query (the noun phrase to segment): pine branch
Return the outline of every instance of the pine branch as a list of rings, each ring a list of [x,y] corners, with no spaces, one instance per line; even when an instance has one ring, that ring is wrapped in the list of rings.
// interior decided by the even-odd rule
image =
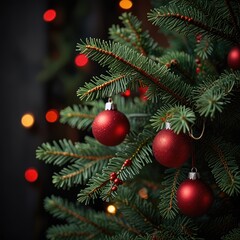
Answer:
[[[88,184],[86,188],[81,191],[78,195],[78,199],[80,202],[84,202],[88,204],[90,200],[94,200],[100,195],[104,200],[108,200],[116,195],[116,192],[110,191],[113,184],[110,180],[110,175],[112,172],[116,172],[118,177],[123,181],[125,181],[130,178],[139,173],[143,166],[152,162],[151,158],[152,154],[152,151],[150,146],[154,133],[148,130],[143,130],[145,131],[137,136],[135,134],[131,134],[127,137],[123,143],[123,148],[116,153],[116,157],[112,158],[109,162],[106,168],[104,168],[102,174],[97,174],[90,179]],[[131,162],[131,166],[125,166],[126,158]]]
[[[64,224],[66,225],[61,225],[51,226],[51,227],[47,229],[47,239],[54,240],[56,239],[61,240],[67,240],[72,239],[70,240],[88,239],[92,239],[92,237],[90,236],[94,235],[90,232],[87,232],[80,228],[80,226],[75,224]],[[99,234],[99,232],[96,233]]]
[[[133,76],[129,75],[123,74],[121,76],[117,75],[107,76],[101,75],[99,79],[98,77],[93,78],[91,82],[87,82],[84,87],[79,88],[77,92],[77,97],[78,95],[82,101],[84,99],[89,100],[103,98],[112,96],[113,95],[123,92],[127,89],[128,85],[131,81]]]
[[[223,74],[218,78],[220,79],[216,79],[208,78],[206,82],[195,89],[195,93],[197,94],[195,98],[196,104],[196,109],[199,113],[201,116],[208,117],[208,116],[213,117],[216,112],[222,112],[224,106],[230,102],[230,96],[236,81],[236,75],[232,74]]]
[[[194,50],[198,57],[199,57],[203,60],[207,59],[212,53],[213,51],[213,41],[212,41],[208,38],[207,37],[203,37],[200,42],[196,44],[196,48]]]
[[[119,212],[123,215],[126,221],[140,232],[140,235],[144,235],[147,233],[151,233],[157,230],[159,230],[159,225],[160,221],[159,220],[161,219],[156,207],[150,202],[143,199],[131,188],[132,189],[128,188],[125,187],[120,190],[118,195],[116,197],[115,202]]]
[[[239,151],[238,147],[226,142],[222,139],[212,139],[214,140],[209,140],[208,145],[211,143],[211,151],[206,151],[206,159],[218,186],[219,186],[221,190],[231,196],[240,194],[240,170],[237,164],[237,152],[239,155]],[[231,151],[228,150],[231,149]]]
[[[159,47],[158,43],[155,42],[148,32],[143,30],[142,22],[138,20],[136,16],[134,16],[130,13],[125,12],[118,18],[121,20],[122,24],[125,27],[121,27],[117,25],[113,25],[109,30],[110,38],[111,39],[115,42],[129,46],[129,47],[134,49],[141,54],[146,55],[144,56],[153,54],[156,55],[160,55],[163,50]]]
[[[179,185],[185,178],[186,180],[187,173],[187,169],[185,168],[180,168],[178,169],[169,169],[165,170],[165,178],[162,184],[164,188],[160,192],[160,202],[158,208],[159,206],[160,213],[162,217],[167,219],[171,219],[175,218],[178,212],[178,210],[176,202],[176,192]]]
[[[190,6],[187,8],[184,6],[172,3],[167,6],[162,6],[151,11],[148,16],[150,21],[155,25],[166,28],[171,31],[176,31],[187,35],[194,34],[192,35],[202,34],[203,36],[207,35],[209,38],[223,40],[232,42],[238,44],[240,39],[236,39],[232,34],[233,30],[229,24],[226,28],[226,22],[218,18],[213,18],[218,14],[214,12],[210,14],[206,15],[198,9]]]
[[[232,230],[231,230],[229,233],[220,239],[224,240],[238,240],[240,236],[240,228],[236,228]]]
[[[74,104],[71,108],[70,106],[60,111],[60,122],[64,124],[67,124],[74,128],[81,129],[89,129],[94,119],[100,110],[104,109],[104,105],[103,101],[99,101],[98,104],[93,107],[91,107],[91,103],[86,104],[83,106]]]
[[[171,129],[177,133],[181,132],[185,133],[190,131],[190,126],[194,124],[196,119],[195,113],[190,109],[185,107],[186,106],[172,106],[168,105],[160,108],[159,109],[156,114],[153,115],[150,120],[152,126],[158,131],[161,129],[165,128],[166,121],[167,122],[169,122],[171,126]]]
[[[77,44],[77,50],[88,55],[91,58],[96,61],[103,66],[108,65],[112,72],[132,74],[134,76],[133,80],[137,80],[142,79],[142,81],[147,81],[146,83],[147,85],[152,84],[160,90],[163,90],[160,92],[167,94],[167,96],[172,98],[178,101],[183,104],[188,104],[187,96],[189,96],[190,92],[190,87],[186,85],[181,89],[177,88],[176,85],[177,77],[167,71],[167,69],[154,62],[148,58],[125,46],[115,43],[107,42],[94,39],[87,39],[85,43]],[[162,81],[158,81],[160,77]]]
[[[105,214],[100,212],[98,213],[93,210],[89,209],[84,210],[84,209],[74,205],[74,204],[60,198],[59,197],[51,196],[51,198],[46,198],[44,202],[44,205],[45,209],[55,217],[59,219],[63,219],[67,221],[68,223],[73,224],[78,224],[83,229],[85,228],[84,232],[88,232],[92,235],[92,231],[96,231],[102,234],[108,235],[109,236],[113,235],[113,231],[109,227],[109,220],[110,220]],[[101,219],[101,221],[98,220]]]
[[[238,22],[232,7],[231,2],[230,0],[225,0],[225,2],[226,4],[231,17],[232,23],[234,27],[236,32],[238,33],[238,37],[239,37],[240,31],[240,29],[238,25]]]

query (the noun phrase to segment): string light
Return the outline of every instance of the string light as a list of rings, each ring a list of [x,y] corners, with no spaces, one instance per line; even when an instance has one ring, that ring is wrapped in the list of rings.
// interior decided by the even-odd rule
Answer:
[[[119,3],[120,8],[127,10],[131,8],[133,5],[132,1],[130,0],[121,0]]]
[[[108,205],[107,210],[107,212],[111,214],[115,214],[116,212],[116,207],[113,205]]]
[[[53,21],[56,17],[56,11],[53,9],[49,9],[45,11],[43,15],[43,19],[45,22],[49,22]]]
[[[59,116],[59,114],[57,110],[55,109],[51,109],[47,111],[45,115],[45,118],[47,122],[52,123],[56,122],[58,120]]]
[[[38,171],[34,168],[30,168],[26,169],[24,174],[25,180],[32,183],[33,182],[37,181],[38,177]]]
[[[33,114],[29,113],[27,113],[23,115],[21,119],[21,123],[23,127],[28,128],[32,127],[35,121]]]
[[[85,66],[88,62],[88,59],[86,55],[84,54],[80,54],[76,56],[75,59],[75,64],[77,67],[81,67]]]

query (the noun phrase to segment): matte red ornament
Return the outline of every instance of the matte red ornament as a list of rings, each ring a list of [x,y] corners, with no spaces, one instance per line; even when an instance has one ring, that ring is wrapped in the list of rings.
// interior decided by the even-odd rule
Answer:
[[[163,129],[156,135],[153,141],[152,146],[153,154],[156,160],[161,164],[166,167],[173,168],[177,168],[184,164],[189,158],[191,154],[191,144],[190,137],[182,133],[177,134],[175,133],[170,129]]]
[[[115,146],[119,144],[123,141],[130,130],[130,125],[127,117],[121,112],[115,109],[110,109],[112,110],[105,110],[99,113],[95,118],[92,125],[92,132],[96,140],[97,140],[104,145],[109,146]],[[105,109],[112,108],[112,104],[113,103],[109,102],[105,105],[109,104],[108,105]]]
[[[184,215],[192,217],[197,217],[207,213],[213,202],[213,194],[211,188],[198,178],[196,179],[188,179],[181,183],[177,191],[176,200],[177,198],[177,205],[179,209]]]
[[[236,46],[232,48],[228,54],[228,63],[229,67],[233,69],[234,70],[240,69],[240,47],[238,46]]]

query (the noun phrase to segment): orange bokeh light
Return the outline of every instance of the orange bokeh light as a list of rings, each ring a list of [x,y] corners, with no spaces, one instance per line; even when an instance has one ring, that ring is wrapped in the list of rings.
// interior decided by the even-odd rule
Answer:
[[[133,4],[132,1],[128,0],[121,0],[119,3],[120,8],[127,10],[131,8]]]
[[[45,118],[47,122],[53,123],[57,121],[59,117],[59,114],[57,110],[55,109],[51,109],[47,111],[45,115]]]
[[[28,128],[32,127],[35,121],[33,114],[29,113],[27,113],[23,115],[21,119],[21,123],[23,127]]]
[[[31,182],[35,182],[38,178],[38,171],[34,168],[29,168],[25,170],[24,176],[26,181]]]
[[[45,22],[49,22],[53,21],[56,17],[56,11],[53,9],[49,9],[45,11],[43,15],[43,19]]]
[[[84,54],[80,54],[76,56],[75,59],[75,64],[77,67],[81,67],[85,66],[88,62],[88,59],[86,55]]]

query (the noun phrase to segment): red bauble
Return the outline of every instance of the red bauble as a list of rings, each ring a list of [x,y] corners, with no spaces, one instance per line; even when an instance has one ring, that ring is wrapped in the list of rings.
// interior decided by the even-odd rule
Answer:
[[[195,217],[200,216],[204,214],[208,211],[211,206],[213,202],[213,195],[212,191],[208,185],[207,185],[199,179],[191,180],[192,179],[188,179],[183,182],[180,185],[177,191],[177,205],[179,209],[183,214],[191,217]]]
[[[130,129],[130,125],[128,120],[126,116],[122,113],[117,110],[104,110],[97,115],[93,122],[92,127],[92,132],[94,136],[98,141],[104,145],[109,146],[115,146],[119,144],[124,140]]]
[[[236,46],[232,48],[228,54],[228,63],[229,67],[233,69],[234,70],[240,69],[240,47]]]
[[[152,147],[154,156],[157,161],[164,166],[171,168],[176,168],[180,167],[183,163],[187,161],[191,154],[191,143],[190,138],[182,133],[178,134],[174,133],[171,129],[163,129],[156,135],[153,141]]]

